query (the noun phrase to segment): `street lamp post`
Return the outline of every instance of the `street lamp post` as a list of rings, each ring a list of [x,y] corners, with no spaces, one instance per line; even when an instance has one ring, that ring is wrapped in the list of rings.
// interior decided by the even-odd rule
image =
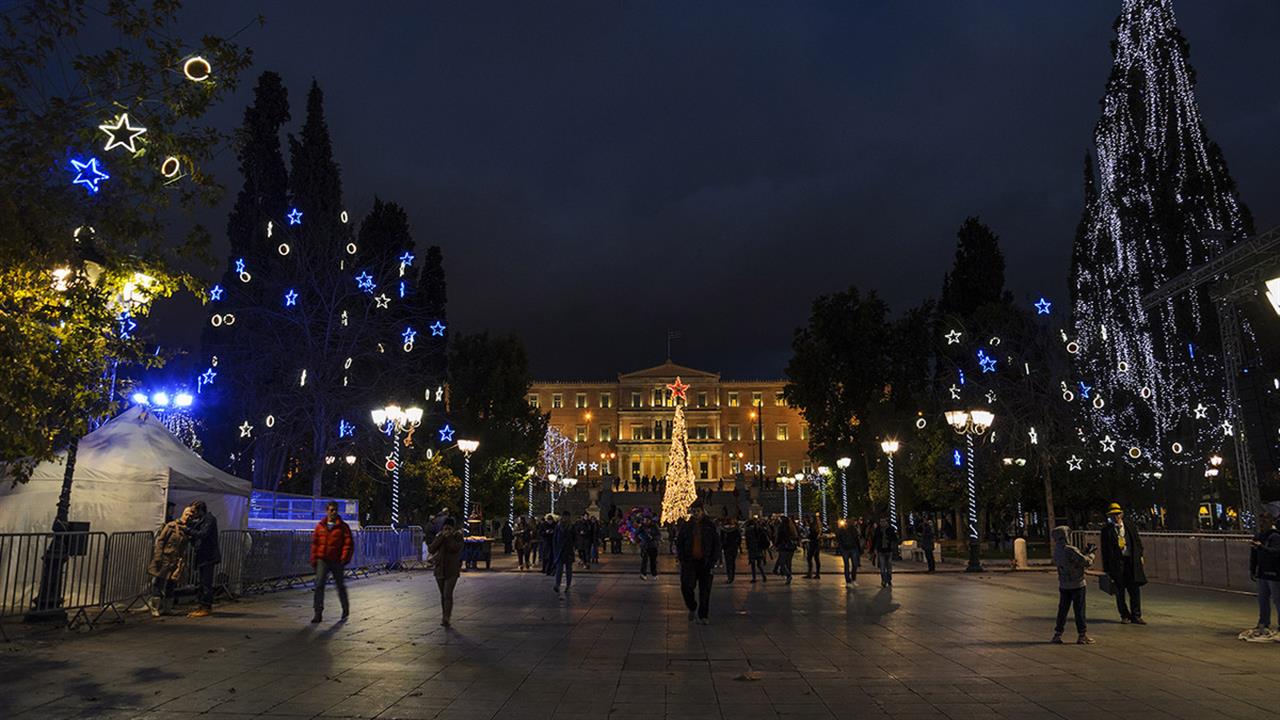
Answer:
[[[976,484],[974,462],[974,436],[983,434],[994,422],[994,414],[985,410],[964,411],[959,409],[945,412],[946,421],[957,433],[966,436],[966,462],[968,497],[968,525],[969,559],[965,572],[980,572],[984,570],[979,556],[978,517],[976,498]]]
[[[796,485],[796,481],[794,478],[785,476],[779,476],[776,481],[783,486],[784,494],[784,516],[789,516],[789,489]]]
[[[842,457],[835,462],[840,471],[842,502],[842,518],[848,520],[848,504],[847,481],[847,469],[851,464],[852,460],[848,457]]]
[[[555,514],[555,503],[558,492],[557,491],[557,483],[558,477],[556,473],[548,473],[546,480],[548,484],[548,489],[550,497],[550,508],[549,512],[553,515]]]
[[[804,512],[802,497],[802,487],[806,476],[802,473],[796,473],[794,476],[795,486],[797,494],[797,516],[803,520]]]
[[[396,529],[399,525],[400,483],[400,434],[407,428],[416,428],[421,422],[423,410],[417,407],[402,408],[397,405],[388,405],[383,408],[371,410],[372,422],[393,438],[393,451],[386,461],[385,468],[392,473],[391,526]]]
[[[829,467],[825,466],[818,466],[818,475],[820,479],[821,505],[821,519],[824,529],[827,525],[827,507],[826,488],[831,472]]]
[[[898,441],[889,439],[881,442],[881,449],[886,454],[888,463],[888,484],[890,519],[891,525],[895,531],[899,531],[898,512],[896,498],[896,488],[894,468],[894,455],[899,449]]]
[[[456,443],[459,449],[464,455],[463,511],[463,521],[469,529],[469,519],[471,515],[470,490],[470,457],[478,448],[479,442],[475,440],[460,440]]]

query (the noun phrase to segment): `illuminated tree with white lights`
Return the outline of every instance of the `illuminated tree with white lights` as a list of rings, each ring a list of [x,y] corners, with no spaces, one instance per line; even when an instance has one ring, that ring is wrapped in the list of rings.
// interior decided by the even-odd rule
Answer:
[[[661,523],[665,523],[683,520],[689,518],[689,507],[697,497],[695,476],[688,445],[687,429],[683,404],[687,402],[686,393],[689,386],[684,384],[678,376],[674,383],[667,386],[671,391],[676,406],[672,430],[672,439],[667,466],[664,495],[662,501]]]
[[[1142,297],[1190,267],[1201,264],[1252,232],[1252,221],[1229,174],[1220,149],[1209,140],[1194,95],[1195,74],[1188,61],[1189,47],[1176,25],[1171,0],[1125,0],[1115,26],[1114,61],[1095,132],[1098,178],[1086,166],[1086,201],[1073,252],[1072,287],[1074,337],[1068,339],[1080,381],[1097,392],[1086,411],[1094,440],[1108,439],[1116,460],[1170,467],[1203,460],[1205,453],[1222,441],[1226,421],[1218,327],[1206,290],[1201,288],[1144,311]]]

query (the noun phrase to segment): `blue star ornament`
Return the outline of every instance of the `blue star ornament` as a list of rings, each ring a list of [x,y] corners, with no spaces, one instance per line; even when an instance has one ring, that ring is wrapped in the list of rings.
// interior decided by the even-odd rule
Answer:
[[[290,225],[300,225],[302,219],[303,213],[296,208],[292,208],[290,212],[286,215]]]
[[[988,355],[983,351],[979,349],[978,354],[978,359],[983,373],[988,373],[995,372],[997,363],[996,359]]]
[[[99,189],[99,182],[111,178],[102,169],[97,158],[90,158],[87,163],[74,159],[70,160],[72,168],[76,175],[72,182],[73,185],[77,184],[85,186],[89,194],[96,194]]]
[[[410,327],[406,327],[402,334],[402,339],[405,344],[413,343],[416,337],[416,331]]]
[[[284,296],[284,303],[286,307],[295,306],[297,302],[298,294],[294,289],[290,288]]]
[[[1052,303],[1043,297],[1041,297],[1034,305],[1039,315],[1046,315],[1050,314]]]
[[[441,442],[452,442],[455,430],[448,424],[447,424],[438,431]]]
[[[218,373],[211,368],[209,368],[199,376],[199,385],[211,384]]]
[[[412,265],[416,257],[410,252],[407,251],[399,258],[399,262],[404,265]]]
[[[429,326],[432,336],[437,337],[443,337],[446,327],[446,326],[438,320]]]
[[[374,279],[367,271],[363,271],[355,277],[358,288],[366,292],[371,293],[376,286]]]
[[[220,301],[224,292],[223,288],[219,285],[215,285],[210,289],[209,294],[211,301]]]

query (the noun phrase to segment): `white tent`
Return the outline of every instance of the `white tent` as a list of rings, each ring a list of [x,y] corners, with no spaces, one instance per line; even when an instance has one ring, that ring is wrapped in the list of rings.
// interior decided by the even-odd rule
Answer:
[[[91,532],[153,530],[165,520],[166,503],[174,503],[175,514],[195,499],[203,500],[218,520],[219,529],[246,529],[251,484],[208,464],[174,437],[145,407],[132,407],[83,438],[79,443],[71,495],[69,520],[90,523]],[[8,483],[0,483],[0,533],[29,532],[48,532],[53,522],[65,468],[65,454],[54,461],[38,464],[29,482],[11,488]]]

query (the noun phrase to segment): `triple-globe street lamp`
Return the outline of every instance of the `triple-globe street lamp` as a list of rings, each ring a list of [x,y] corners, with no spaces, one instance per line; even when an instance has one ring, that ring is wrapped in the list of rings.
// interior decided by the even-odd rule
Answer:
[[[976,409],[971,411],[957,410],[947,411],[944,415],[948,424],[958,433],[966,437],[966,462],[968,497],[968,526],[969,560],[965,572],[981,572],[983,568],[979,555],[978,516],[976,498],[976,484],[974,462],[974,436],[984,434],[994,422],[994,414],[986,410]]]
[[[397,405],[390,404],[384,407],[372,410],[371,414],[374,424],[393,438],[393,451],[387,458],[385,466],[392,475],[391,524],[393,528],[399,527],[400,483],[400,450],[401,444],[400,435],[407,428],[412,429],[420,425],[424,410],[418,407],[403,408]]]

